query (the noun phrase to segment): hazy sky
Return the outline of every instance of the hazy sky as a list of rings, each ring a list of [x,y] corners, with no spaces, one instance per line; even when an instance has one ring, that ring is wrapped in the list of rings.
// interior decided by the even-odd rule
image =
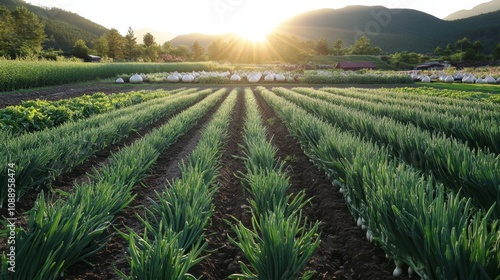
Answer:
[[[459,1],[453,0],[331,0],[278,0],[274,1],[266,0],[179,0],[175,1],[143,0],[136,1],[110,0],[88,0],[84,1],[70,0],[30,0],[25,2],[48,7],[56,7],[76,13],[108,28],[115,28],[125,35],[129,26],[136,30],[146,27],[172,33],[176,35],[197,32],[216,34],[228,32],[249,33],[256,29],[263,30],[268,30],[281,21],[289,17],[305,11],[323,8],[340,8],[350,5],[380,5],[390,8],[407,8],[420,10],[440,18],[462,9],[469,9],[481,3],[489,2],[489,0]]]

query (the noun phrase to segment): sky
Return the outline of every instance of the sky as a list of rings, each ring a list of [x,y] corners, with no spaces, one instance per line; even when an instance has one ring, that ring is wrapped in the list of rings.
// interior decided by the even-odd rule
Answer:
[[[196,0],[178,1],[142,0],[137,1],[109,0],[88,0],[84,1],[72,0],[28,0],[24,2],[47,7],[57,7],[80,15],[108,28],[115,28],[124,35],[130,26],[135,31],[146,27],[176,35],[194,33],[219,34],[233,32],[245,36],[258,38],[282,21],[288,18],[306,11],[324,8],[340,8],[350,5],[384,6],[388,8],[406,8],[419,10],[435,16],[441,18],[461,9],[470,9],[475,6],[490,0],[459,1],[453,0],[332,0],[222,0]]]

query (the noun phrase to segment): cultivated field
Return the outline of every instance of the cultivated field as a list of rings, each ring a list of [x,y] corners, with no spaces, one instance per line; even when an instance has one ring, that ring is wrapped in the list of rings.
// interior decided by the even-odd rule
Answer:
[[[14,219],[15,231],[6,226],[0,244],[3,253],[2,279],[189,279],[190,275],[204,279],[279,279],[271,275],[284,275],[286,280],[302,277],[313,279],[392,279],[396,274],[401,279],[416,275],[423,279],[496,279],[500,273],[500,235],[498,229],[500,190],[500,105],[486,100],[463,100],[406,88],[361,88],[268,86],[195,86],[154,84],[134,87],[106,86],[105,93],[93,97],[82,97],[84,90],[63,95],[51,90],[36,92],[41,96],[48,95],[51,101],[29,103],[31,111],[18,107],[16,112],[27,124],[20,128],[0,131],[3,147],[0,153],[0,182],[1,216]],[[15,273],[7,271],[12,264],[10,241],[15,240]],[[20,105],[24,97],[11,101],[1,95],[0,105]],[[38,114],[42,126],[25,115]],[[47,116],[58,116],[58,122],[51,122]]]

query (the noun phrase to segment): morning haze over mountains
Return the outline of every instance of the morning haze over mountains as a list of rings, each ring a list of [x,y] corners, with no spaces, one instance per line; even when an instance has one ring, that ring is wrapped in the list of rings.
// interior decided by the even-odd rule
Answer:
[[[356,39],[363,35],[369,36],[374,44],[381,47],[384,52],[410,51],[422,53],[433,52],[436,46],[444,46],[461,38],[467,37],[473,40],[479,40],[483,43],[485,51],[491,51],[500,41],[500,0],[494,0],[490,2],[478,5],[470,10],[464,10],[451,14],[443,20],[417,10],[403,9],[390,9],[380,6],[350,6],[340,9],[323,9],[306,12],[290,18],[277,26],[276,31],[304,40],[326,38],[330,44],[339,39],[343,41],[346,46],[354,43]],[[45,24],[46,33],[50,39],[46,45],[55,49],[60,48],[64,50],[72,46],[77,39],[85,38],[84,40],[90,42],[108,31],[105,27],[90,21],[74,13],[54,8],[47,9],[31,5],[19,0],[0,0],[0,5],[12,6],[19,5],[25,6],[39,16]],[[236,35],[232,34],[208,35],[198,33],[174,36],[167,30],[134,30],[136,35],[140,39],[143,33],[150,32],[156,37],[156,42],[161,43],[169,39],[173,45],[192,45],[196,40],[205,48],[217,39],[232,40]],[[127,30],[118,30],[123,34]]]

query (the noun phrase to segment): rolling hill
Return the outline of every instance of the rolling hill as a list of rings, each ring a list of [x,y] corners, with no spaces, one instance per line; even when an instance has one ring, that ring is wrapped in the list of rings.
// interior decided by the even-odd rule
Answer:
[[[472,41],[479,40],[483,43],[485,52],[490,52],[500,41],[500,11],[493,12],[458,20],[447,21],[416,10],[406,9],[389,9],[382,6],[349,6],[341,9],[323,9],[306,12],[293,17],[283,22],[276,28],[275,32],[297,37],[303,40],[317,40],[322,37],[327,39],[331,46],[338,39],[342,40],[345,46],[352,45],[359,36],[365,35],[369,37],[375,45],[380,46],[385,53],[392,53],[402,51],[412,51],[420,53],[432,53],[436,46],[444,47],[449,43],[453,43],[466,36]],[[218,38],[228,41],[234,38],[235,34],[211,35],[194,33],[178,36],[171,40],[173,45],[186,45],[191,46],[196,40],[205,48],[213,41]]]
[[[10,8],[14,8],[17,6],[24,6],[29,10],[37,15],[45,25],[45,31],[48,40],[45,44],[46,48],[62,49],[64,52],[72,49],[75,41],[82,38],[89,45],[95,39],[108,32],[108,29],[100,25],[78,15],[78,14],[56,8],[45,8],[29,4],[21,0],[0,0],[0,5]]]
[[[469,10],[461,10],[451,14],[444,18],[444,20],[453,20],[462,19],[487,13],[500,10],[500,0],[492,0],[492,1],[485,3],[480,4],[476,6]]]
[[[345,45],[352,45],[358,37],[364,35],[370,37],[373,43],[389,53],[406,50],[424,53],[433,51],[436,46],[444,46],[466,36],[473,40],[481,40],[485,46],[485,50],[491,50],[500,40],[500,11],[489,13],[454,21],[445,21],[428,14],[419,11],[407,9],[390,9],[380,6],[350,6],[340,9],[324,9],[307,12],[288,19],[278,26],[277,31],[297,36],[300,38],[316,40],[322,37],[327,39],[332,44],[336,39],[341,39]]]

